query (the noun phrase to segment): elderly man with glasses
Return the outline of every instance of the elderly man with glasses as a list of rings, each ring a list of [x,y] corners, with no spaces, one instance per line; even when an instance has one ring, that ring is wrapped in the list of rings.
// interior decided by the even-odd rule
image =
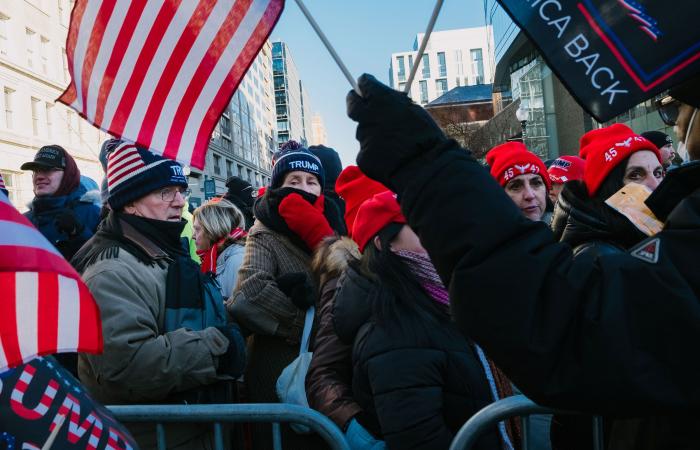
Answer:
[[[79,356],[78,372],[81,380],[96,399],[105,404],[138,403],[226,402],[227,383],[239,376],[244,366],[245,351],[243,338],[235,325],[227,324],[222,298],[217,299],[221,314],[217,316],[217,301],[208,295],[207,281],[200,276],[199,268],[191,259],[179,238],[186,223],[182,216],[188,184],[180,164],[127,143],[119,143],[108,157],[107,176],[111,211],[102,223],[99,230],[72,260],[100,307],[104,336],[104,354]],[[166,428],[169,448],[206,449],[210,442],[206,427],[180,425]],[[153,427],[143,429],[134,426],[131,431],[142,449],[155,447]],[[201,317],[193,325],[192,316]]]

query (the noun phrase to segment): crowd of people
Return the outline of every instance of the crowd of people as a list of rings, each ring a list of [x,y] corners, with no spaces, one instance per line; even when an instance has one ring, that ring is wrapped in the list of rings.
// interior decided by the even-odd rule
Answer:
[[[363,96],[348,94],[348,115],[358,123],[359,165],[342,168],[338,155],[332,148],[287,142],[275,156],[270,185],[258,190],[237,176],[227,180],[227,192],[188,213],[188,181],[178,163],[116,138],[104,143],[101,155],[107,176],[100,192],[89,189],[71,156],[57,144],[44,147],[21,169],[32,170],[35,197],[26,216],[77,269],[100,307],[104,337],[104,354],[63,356],[60,362],[77,375],[95,399],[106,404],[279,402],[279,376],[298,357],[308,310],[315,308],[305,392],[309,406],[328,416],[344,432],[352,449],[446,449],[459,429],[477,410],[520,391],[544,405],[605,416],[606,449],[692,447],[685,439],[693,424],[664,414],[692,412],[700,399],[696,387],[697,363],[687,352],[700,329],[698,291],[692,258],[697,242],[697,164],[680,160],[670,137],[656,130],[640,134],[619,123],[583,134],[577,154],[544,162],[521,142],[505,142],[486,153],[486,168],[440,130],[427,113],[404,95],[365,75],[359,79]],[[546,449],[587,448],[591,441],[589,417],[555,417],[549,426],[532,428]],[[691,161],[700,151],[693,125],[698,100],[692,90],[678,89],[673,118]],[[642,186],[647,195],[632,206],[642,215],[648,207],[665,226],[653,236],[609,200],[631,184]],[[520,420],[508,419],[479,438],[478,449],[519,449],[523,434]],[[212,435],[206,426],[167,425],[168,448],[210,448]],[[284,448],[325,448],[320,437],[283,426]],[[249,426],[245,446],[261,450],[272,446],[269,425]],[[131,427],[142,448],[155,447],[153,428]]]

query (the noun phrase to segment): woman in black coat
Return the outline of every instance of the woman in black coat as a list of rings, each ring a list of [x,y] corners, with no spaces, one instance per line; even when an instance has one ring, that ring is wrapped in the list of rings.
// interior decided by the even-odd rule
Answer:
[[[339,337],[348,344],[354,342],[352,389],[354,397],[364,412],[354,418],[378,439],[384,440],[389,449],[446,449],[461,426],[475,413],[498,398],[511,393],[509,383],[489,362],[481,350],[463,336],[450,321],[448,295],[415,233],[406,225],[394,195],[388,191],[373,197],[360,207],[353,229],[353,236],[363,253],[362,259],[348,270],[335,300],[334,324]],[[513,440],[503,423],[483,435],[476,448],[483,449],[513,448]]]
[[[554,212],[551,225],[556,238],[572,247],[574,258],[593,258],[603,255],[621,254],[647,238],[629,219],[604,202],[627,184],[636,183],[644,185],[651,190],[656,188],[665,175],[658,149],[649,141],[633,133],[632,129],[620,124],[612,126],[587,132],[581,139],[581,155],[587,157],[583,180],[566,182]],[[591,417],[566,415],[554,417],[551,430],[551,441],[554,449],[592,449]],[[611,440],[611,421],[605,420],[606,443]],[[615,435],[620,435],[620,426],[616,425]]]
[[[588,132],[581,139],[581,155],[587,157],[583,180],[569,182],[565,184],[554,213],[551,225],[556,237],[562,242],[568,243],[573,249],[575,258],[581,255],[597,256],[604,254],[623,253],[647,237],[629,219],[606,204],[605,201],[629,183],[641,184],[653,191],[663,179],[664,172],[659,151],[654,144],[642,137],[635,134],[626,125],[616,124],[609,127]]]

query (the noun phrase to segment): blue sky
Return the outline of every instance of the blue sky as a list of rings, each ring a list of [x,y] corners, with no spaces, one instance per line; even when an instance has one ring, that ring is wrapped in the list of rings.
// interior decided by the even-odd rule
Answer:
[[[304,3],[311,12],[355,78],[365,72],[375,75],[380,80],[388,84],[388,72],[391,53],[410,50],[417,33],[424,32],[434,6],[435,0],[305,0]],[[345,115],[345,98],[350,86],[302,14],[294,0],[286,0],[285,10],[270,38],[283,40],[288,44],[301,77],[310,94],[312,111],[322,114],[327,129],[329,145],[338,151],[345,166],[354,163],[359,146],[355,138],[355,124]],[[434,30],[441,30],[484,25],[483,0],[445,0]]]

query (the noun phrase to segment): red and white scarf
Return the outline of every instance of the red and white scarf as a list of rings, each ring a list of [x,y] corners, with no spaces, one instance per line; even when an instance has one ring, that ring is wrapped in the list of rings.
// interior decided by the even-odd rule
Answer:
[[[212,272],[212,273],[216,274],[216,268],[219,248],[226,240],[230,238],[234,240],[240,239],[247,236],[247,232],[241,228],[235,228],[226,236],[225,236],[213,245],[208,250],[196,251],[201,260],[201,269],[202,273]]]

